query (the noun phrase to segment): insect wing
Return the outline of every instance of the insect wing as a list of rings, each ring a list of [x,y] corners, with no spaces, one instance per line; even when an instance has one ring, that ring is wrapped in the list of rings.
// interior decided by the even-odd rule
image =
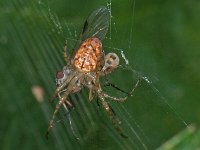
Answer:
[[[91,13],[85,22],[84,25],[82,33],[82,38],[81,36],[82,41],[88,38],[92,37],[96,37],[102,40],[104,39],[106,34],[108,30],[109,24],[109,10],[105,7],[100,7]]]
[[[105,7],[100,7],[92,12],[88,17],[85,22],[83,26],[83,30],[82,31],[78,42],[76,46],[76,50],[79,47],[82,42],[91,37],[96,37],[100,39],[102,41],[105,37],[106,34],[108,30],[109,24],[110,15],[109,10]]]

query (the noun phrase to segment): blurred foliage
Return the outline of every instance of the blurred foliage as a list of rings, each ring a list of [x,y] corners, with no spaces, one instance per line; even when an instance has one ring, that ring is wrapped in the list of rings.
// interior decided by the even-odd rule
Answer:
[[[112,14],[111,29],[103,43],[106,52],[110,51],[114,51],[121,54],[113,48],[123,49],[125,54],[129,61],[131,67],[145,74],[154,83],[152,85],[142,81],[132,97],[124,104],[112,103],[117,114],[122,121],[125,132],[129,137],[128,139],[123,139],[116,133],[102,108],[96,105],[96,100],[90,103],[87,100],[88,95],[86,90],[71,96],[76,107],[70,112],[72,119],[72,125],[77,135],[81,139],[77,140],[70,127],[70,123],[61,112],[57,119],[62,121],[56,124],[50,135],[49,141],[44,136],[50,118],[55,106],[48,103],[48,99],[52,96],[55,88],[54,76],[56,72],[62,68],[64,64],[63,53],[64,40],[68,40],[68,50],[71,51],[75,44],[84,21],[90,12],[100,6],[110,4],[109,1],[103,0],[99,1],[85,0],[87,1],[75,0],[57,0],[59,1],[35,0],[31,1],[25,0],[0,0],[0,84],[1,82],[0,91],[0,149],[4,150],[17,149],[23,150],[32,149],[57,149],[61,150],[66,149],[109,149],[107,150],[118,149],[155,149],[173,137],[168,143],[174,143],[174,139],[178,138],[182,146],[173,149],[187,149],[197,148],[199,145],[197,138],[200,135],[198,130],[186,130],[179,134],[174,138],[173,136],[185,128],[187,124],[195,123],[199,128],[200,120],[200,96],[199,92],[200,84],[200,37],[200,20],[198,15],[200,12],[200,2],[195,0],[172,1],[172,0],[161,1],[157,0],[128,1],[116,0],[111,2]],[[122,69],[117,71],[110,76],[110,80],[120,86],[122,89],[129,90],[135,81],[131,76],[131,72]],[[44,93],[43,101],[38,102],[31,91],[35,85],[39,86]],[[106,88],[112,94],[117,96],[122,94],[112,89]],[[194,136],[196,142],[192,142],[194,137],[190,135],[196,132]],[[166,149],[164,145],[159,149]],[[124,63],[121,57],[121,63]]]
[[[192,150],[199,149],[200,145],[199,139],[200,137],[200,130],[198,129],[193,125],[190,126],[183,131],[178,134],[165,143],[159,148],[156,150],[190,150],[188,149]]]

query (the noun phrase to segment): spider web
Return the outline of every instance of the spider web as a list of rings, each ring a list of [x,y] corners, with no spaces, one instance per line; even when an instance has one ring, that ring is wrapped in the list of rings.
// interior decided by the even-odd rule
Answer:
[[[118,36],[119,36],[118,29],[117,31],[116,23],[114,20],[114,16],[112,16],[112,1],[110,0],[109,2],[105,2],[110,12],[110,27],[109,32],[107,37],[107,41],[109,41],[103,46],[109,51],[118,53],[118,54],[124,62],[122,62],[120,68],[123,70],[128,70],[132,75],[132,79],[127,79],[132,81],[132,83],[135,83],[135,79],[143,80],[143,84],[147,84],[149,87],[148,91],[150,88],[157,97],[158,101],[156,102],[164,108],[165,113],[172,113],[178,121],[186,127],[188,126],[186,122],[184,120],[174,109],[162,95],[159,91],[155,86],[153,81],[146,75],[145,75],[138,71],[134,70],[132,66],[129,63],[129,61],[126,55],[125,56],[125,51],[130,51],[133,47],[133,35],[134,17],[135,1],[131,2],[130,1],[131,8],[130,27],[129,29],[130,31],[127,44],[128,45],[127,50],[126,50],[119,48],[114,47],[113,44],[115,39],[112,38],[114,34],[113,31]],[[142,128],[139,124],[123,105],[124,104],[112,104],[117,111],[117,112],[121,114],[120,117],[125,123],[128,129],[129,127],[132,134],[131,135],[132,139],[135,139],[135,141],[129,141],[129,146],[128,144],[124,142],[124,146],[122,146],[121,140],[120,142],[122,147],[127,147],[127,149],[131,149],[135,146],[135,149],[149,149],[149,147],[151,147],[150,141],[148,137],[145,133]],[[67,30],[68,30],[70,34],[68,35],[72,36],[72,32],[74,33],[73,37],[77,38],[76,34],[77,32],[75,27],[71,27],[67,26]],[[95,118],[90,118],[90,122],[94,125],[93,119]],[[67,38],[67,39],[76,41],[76,39],[72,38]],[[114,139],[118,142],[119,139]],[[113,92],[111,91],[107,90],[111,93]],[[54,23],[53,18],[51,18]],[[112,130],[110,127],[108,129]],[[87,96],[84,98],[87,99]],[[115,135],[114,134],[112,133],[114,137]],[[119,96],[121,96],[120,93]],[[126,116],[128,117],[123,117]]]
[[[51,8],[52,4],[44,1],[35,1],[29,2],[21,1],[18,3],[13,0],[1,5],[4,8],[10,7],[6,11],[15,11],[19,14],[16,18],[16,21],[21,20],[25,20],[18,23],[18,25],[10,18],[5,21],[10,21],[10,27],[14,29],[10,34],[12,39],[16,39],[13,49],[17,49],[10,55],[18,60],[16,65],[22,68],[19,73],[23,75],[24,79],[23,84],[29,87],[36,85],[40,85],[46,94],[43,98],[44,102],[40,102],[39,105],[18,100],[20,99],[30,99],[30,93],[26,91],[25,93],[15,93],[11,96],[17,100],[13,102],[17,106],[21,113],[29,112],[23,115],[23,122],[27,122],[30,127],[28,131],[33,135],[40,148],[49,149],[83,149],[94,148],[105,149],[112,146],[116,149],[155,149],[162,141],[156,142],[159,138],[166,140],[168,136],[157,136],[154,132],[166,130],[168,126],[164,126],[167,123],[160,118],[163,117],[167,118],[179,128],[187,127],[187,123],[183,119],[168,101],[155,86],[153,74],[151,71],[147,71],[149,75],[137,70],[141,61],[137,60],[138,53],[130,52],[135,50],[134,42],[137,37],[133,37],[135,30],[134,23],[135,9],[137,6],[135,1],[131,1],[119,11],[127,11],[125,23],[129,23],[124,28],[119,13],[116,13],[118,9],[118,3],[110,0],[99,3],[91,4],[91,8],[84,8],[90,4],[87,0],[83,7],[86,13],[82,14],[77,12],[77,15],[73,14],[70,22],[66,16],[63,20],[57,15],[56,11]],[[122,127],[129,138],[125,139],[121,138],[116,132],[107,116],[104,114],[104,110],[96,104],[95,100],[89,104],[88,100],[88,91],[84,90],[77,94],[72,95],[71,98],[76,107],[68,112],[62,110],[58,118],[58,122],[53,129],[50,139],[51,145],[47,148],[45,139],[43,139],[43,131],[45,132],[47,124],[55,107],[49,105],[46,100],[52,95],[55,87],[54,76],[55,72],[62,69],[64,63],[62,51],[65,41],[67,40],[69,53],[72,53],[78,37],[83,22],[88,13],[102,5],[107,6],[110,11],[110,28],[107,37],[103,43],[106,53],[111,52],[117,53],[121,60],[120,67],[109,76],[110,82],[115,83],[123,90],[130,91],[138,79],[141,81],[133,96],[129,98],[125,104],[111,102],[111,104],[122,123]],[[8,72],[9,81],[14,84],[7,85],[6,89],[17,90],[12,87],[17,87],[20,82],[15,82],[11,75],[17,71],[13,69]],[[126,95],[110,87],[103,88],[113,96],[121,97]],[[43,130],[38,131],[34,125],[34,119],[38,120],[36,116],[42,116],[46,120],[41,119],[39,122],[43,123],[41,126]],[[35,106],[33,110],[29,110],[25,109],[26,105],[30,107],[30,104]],[[152,115],[155,119],[153,120],[145,118],[148,113]],[[39,22],[41,30],[38,27],[34,19],[39,17]],[[9,99],[9,95],[3,95],[4,99]],[[163,126],[164,130],[160,130],[158,126]],[[136,65],[132,65],[135,59]],[[124,82],[119,82],[119,78]],[[39,113],[37,115],[34,110]],[[37,109],[40,105],[40,110]]]
[[[143,149],[147,149],[147,146],[144,137],[148,139],[141,128],[139,124],[132,118],[132,120],[135,125],[135,128],[125,117],[125,123],[130,127],[133,134],[132,134],[135,140],[134,142],[130,141],[132,142],[128,143],[132,145],[128,145],[124,143],[124,146],[122,147],[127,147],[127,149],[132,149],[132,147],[135,147],[137,149],[141,149],[141,146]],[[125,63],[125,64],[126,65],[121,68],[126,69],[132,71],[133,73],[137,73],[136,71],[132,69],[132,68],[129,64],[129,62],[124,53],[124,50],[117,48],[113,47],[114,44],[113,43],[112,34],[113,36],[112,29],[112,17],[113,19],[112,12],[112,3],[110,0],[107,4],[110,10],[110,29],[108,37],[110,45],[113,45],[110,47],[111,51],[115,51],[117,50],[119,51],[121,56]],[[63,33],[62,28],[58,19],[56,15],[53,15],[50,9],[49,8],[49,13],[50,19],[53,23],[56,29],[58,34]],[[131,17],[131,22],[130,35],[128,45],[128,50],[130,50],[132,46],[133,25],[134,15],[134,5],[133,7],[133,11]],[[150,86],[151,86],[156,94],[160,94],[158,90],[153,86],[152,81],[149,80],[147,76],[140,76],[142,75],[138,73],[137,76],[138,77],[142,79]],[[77,110],[80,110],[79,114],[80,116],[81,112],[86,112],[88,111],[87,108],[88,107],[86,104],[82,103],[83,106]],[[124,112],[122,110],[122,118],[127,115],[131,118],[131,115],[126,110],[122,105],[121,107],[123,108]],[[94,118],[91,117],[88,112],[88,121],[85,123],[87,127],[90,121],[91,122],[91,126],[94,119]],[[72,32],[75,34],[72,36],[76,37],[76,31],[75,27],[73,32],[71,29],[73,27],[67,27],[67,30]],[[172,108],[167,102],[166,100],[162,103],[166,103],[173,112],[176,113]],[[116,32],[117,32],[117,30],[115,26],[115,21],[113,24]],[[116,109],[120,112],[121,108]],[[163,97],[159,96],[159,98],[165,99]],[[85,108],[85,110],[81,110],[81,108]],[[117,142],[119,142],[119,139],[116,139]],[[85,99],[87,99],[87,96],[85,96]],[[109,126],[109,130],[113,130],[110,128]],[[184,121],[182,122],[185,124],[186,124]],[[166,110],[167,112],[170,110]],[[73,127],[73,129],[75,128],[77,127]],[[73,25],[74,24],[70,25],[73,26]],[[68,39],[71,40],[71,38]],[[76,42],[78,41],[76,40],[75,40]],[[136,142],[137,140],[138,142],[138,143]],[[82,98],[77,98],[80,99]]]

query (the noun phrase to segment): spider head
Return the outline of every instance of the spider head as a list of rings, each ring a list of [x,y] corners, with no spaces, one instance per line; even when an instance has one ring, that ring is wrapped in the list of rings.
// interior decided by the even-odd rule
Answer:
[[[71,69],[70,69],[66,67],[65,68],[64,66],[63,71],[58,71],[56,74],[56,85],[58,86],[62,85],[65,80],[66,80],[67,76],[71,73]]]
[[[119,63],[119,58],[116,53],[108,53],[105,57],[105,62],[104,66],[102,70],[105,74],[109,74],[110,73],[115,69],[118,67]]]
[[[58,86],[62,84],[64,80],[65,76],[66,75],[62,72],[64,71],[58,71],[56,74],[56,85],[58,85]]]

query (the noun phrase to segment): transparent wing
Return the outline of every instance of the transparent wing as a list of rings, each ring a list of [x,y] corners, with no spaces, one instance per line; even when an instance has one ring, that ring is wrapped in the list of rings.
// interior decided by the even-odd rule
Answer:
[[[82,31],[79,39],[77,44],[75,48],[77,49],[82,42],[87,39],[91,37],[96,37],[100,39],[102,41],[104,39],[107,32],[108,31],[110,14],[109,15],[109,10],[105,7],[103,6],[93,11],[88,17],[85,22],[83,26],[83,30]]]
[[[86,20],[84,24],[83,30],[81,34],[81,39],[82,41],[88,38],[92,37],[96,37],[102,40],[104,39],[106,34],[108,30],[109,24],[109,10],[105,7],[101,7],[92,12]]]

